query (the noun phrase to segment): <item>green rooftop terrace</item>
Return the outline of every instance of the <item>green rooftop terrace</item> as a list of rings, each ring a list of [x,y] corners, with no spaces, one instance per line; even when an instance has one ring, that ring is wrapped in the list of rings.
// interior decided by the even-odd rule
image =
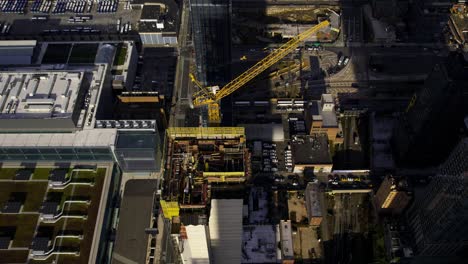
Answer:
[[[0,236],[10,236],[12,241],[8,250],[1,250],[0,256],[0,263],[50,263],[54,261],[58,263],[87,263],[93,243],[93,238],[102,194],[103,186],[108,167],[100,167],[94,170],[79,170],[71,168],[38,167],[0,167]],[[52,254],[44,259],[28,259],[30,248],[35,237],[36,231],[42,236],[50,237],[51,245],[58,235],[76,235],[76,237],[57,238],[56,250],[70,251],[74,250],[79,251],[79,255],[60,255]],[[41,220],[39,211],[46,201],[56,201],[58,205],[56,214],[57,219],[47,220]],[[50,175],[59,170],[64,177],[62,182],[54,186],[50,180]],[[11,212],[4,209],[7,203],[19,201],[21,206],[18,212]],[[78,216],[72,219],[68,216]]]

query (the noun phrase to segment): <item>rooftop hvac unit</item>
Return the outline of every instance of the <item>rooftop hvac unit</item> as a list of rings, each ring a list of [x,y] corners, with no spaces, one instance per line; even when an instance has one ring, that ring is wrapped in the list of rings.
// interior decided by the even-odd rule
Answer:
[[[28,110],[28,111],[33,112],[51,112],[52,108],[52,105],[36,104],[34,105],[29,105]]]
[[[31,105],[50,105],[54,104],[55,100],[51,98],[30,98],[26,99],[26,104]]]

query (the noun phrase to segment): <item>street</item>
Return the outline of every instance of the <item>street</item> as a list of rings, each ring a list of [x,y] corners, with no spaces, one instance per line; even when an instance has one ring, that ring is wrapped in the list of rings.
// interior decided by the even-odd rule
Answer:
[[[363,22],[362,11],[361,7],[344,7],[342,10],[342,28],[344,36],[345,41],[349,43],[354,42],[361,43],[363,36]]]
[[[185,4],[182,9],[182,14],[179,35],[179,45],[178,50],[179,52],[178,63],[177,63],[173,97],[172,98],[172,104],[170,122],[170,126],[177,126],[198,125],[198,121],[196,117],[197,116],[187,117],[187,113],[195,114],[196,111],[191,110],[191,100],[192,88],[193,86],[189,80],[190,67],[193,61],[192,52],[193,48],[190,41],[190,43],[188,42],[190,33],[189,9],[187,5]],[[186,121],[192,121],[189,123]]]

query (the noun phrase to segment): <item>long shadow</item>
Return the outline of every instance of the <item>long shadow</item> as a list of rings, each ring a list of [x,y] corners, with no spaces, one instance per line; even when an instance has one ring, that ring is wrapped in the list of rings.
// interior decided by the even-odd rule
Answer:
[[[341,110],[351,110],[355,108],[375,112],[377,117],[397,116],[396,124],[390,144],[396,164],[396,168],[401,169],[407,168],[416,169],[438,166],[448,155],[460,138],[460,130],[463,126],[463,119],[468,112],[468,108],[466,104],[468,91],[466,87],[467,65],[462,56],[456,30],[453,24],[457,23],[456,15],[450,14],[451,3],[435,6],[429,1],[418,0],[408,4],[401,1],[373,1],[371,13],[364,13],[364,32],[374,33],[364,36],[364,42],[367,46],[365,55],[367,62],[367,86],[361,89],[359,96],[347,98],[343,95],[339,101]],[[393,41],[389,43],[379,43],[375,28],[375,20],[385,23],[389,32],[394,32]],[[360,52],[360,48],[351,48],[352,55]],[[415,255],[421,250],[415,244]],[[374,255],[373,260],[383,257]]]
[[[282,123],[282,115],[287,111],[277,111],[275,103],[269,99],[319,99],[325,88],[325,73],[317,68],[319,59],[318,55],[312,52],[312,44],[316,42],[312,37],[276,64],[265,71],[233,94],[231,104],[233,116],[232,120],[234,124],[243,124]],[[268,1],[264,0],[252,1],[241,1],[233,1],[233,46],[232,69],[233,77],[237,76],[262,59],[270,52],[307,28],[309,23],[316,24],[321,17],[308,15],[300,8],[313,9],[311,5],[305,1],[296,3],[294,6],[284,1]],[[296,19],[296,11],[299,15]],[[296,110],[290,113],[298,113]]]
[[[466,112],[460,102],[467,101],[461,87],[455,88],[460,81],[455,81],[451,89],[437,87],[443,84],[428,80],[436,67],[447,67],[450,76],[462,76],[456,68],[463,68],[447,46],[441,44],[447,41],[447,26],[450,14],[446,12],[435,14],[435,8],[431,7],[429,1],[415,1],[411,3],[404,1],[348,1],[342,0],[338,2],[342,8],[342,40],[345,47],[329,49],[335,51],[340,51],[351,58],[348,67],[355,75],[356,79],[351,85],[345,85],[341,91],[337,91],[336,96],[338,109],[345,116],[342,120],[345,142],[336,153],[334,161],[347,161],[342,166],[351,169],[359,167],[359,163],[355,158],[364,154],[364,160],[368,160],[367,152],[372,146],[372,141],[366,143],[366,116],[374,111],[378,116],[391,116],[395,113],[400,113],[397,122],[397,127],[391,147],[396,149],[398,145],[406,145],[414,151],[403,156],[398,166],[413,164],[418,160],[423,160],[436,166],[435,157],[447,155],[443,148],[450,149],[453,144],[452,139],[457,139],[456,133]],[[454,91],[440,96],[435,93],[416,103],[406,111],[414,94],[420,99],[425,92],[431,94],[432,90]],[[325,263],[334,263],[333,252],[342,252],[334,246],[339,244],[333,243],[325,248]],[[349,119],[356,120],[359,125],[357,130],[346,130]],[[355,255],[353,250],[346,250],[339,256],[344,256],[344,262],[352,262],[348,255]],[[369,256],[363,256],[366,260],[377,260],[380,256],[375,255],[369,244]],[[422,116],[425,107],[433,108],[423,122],[417,118]],[[357,151],[354,147],[356,138],[360,139],[361,150]],[[405,137],[417,138],[415,141],[402,141]],[[384,32],[379,31],[379,25],[383,25]],[[441,138],[440,142],[434,142],[436,138]],[[448,106],[442,109],[438,104]],[[360,26],[360,33],[355,32]],[[385,42],[388,37],[392,42]]]
[[[389,116],[399,114],[391,145],[398,168],[416,168],[435,166],[443,160],[457,141],[457,135],[467,111],[463,104],[466,99],[466,91],[461,84],[466,76],[463,72],[466,64],[456,50],[457,38],[450,35],[454,28],[451,24],[456,21],[456,16],[450,14],[449,5],[436,7],[426,1],[417,1],[410,3],[399,1],[359,1],[341,1],[343,6],[342,29],[344,43],[351,57],[350,66],[364,81],[351,84],[355,91],[336,93],[339,110],[346,115],[358,113],[358,117],[374,112],[379,116]],[[362,44],[358,45],[354,31],[356,20],[350,13],[355,13],[358,8],[362,14]],[[385,32],[379,32],[379,25],[385,28]],[[436,137],[444,140],[434,140]],[[385,39],[392,40],[387,43]]]
[[[231,16],[232,4],[231,0],[189,0],[190,7],[191,27],[196,60],[195,71],[198,79],[203,85],[210,86],[217,86],[221,87],[231,79]],[[228,102],[224,100],[220,104],[223,110],[227,109]],[[225,111],[225,122],[230,119],[228,111]]]

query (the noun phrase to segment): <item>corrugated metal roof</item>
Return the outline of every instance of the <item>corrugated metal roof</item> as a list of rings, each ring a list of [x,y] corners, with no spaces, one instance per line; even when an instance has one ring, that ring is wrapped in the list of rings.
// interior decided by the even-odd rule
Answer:
[[[143,33],[145,34],[140,34],[140,37],[142,41],[143,45],[162,45],[169,44],[169,45],[173,44],[177,44],[177,37],[173,36],[164,36],[160,33]]]
[[[209,222],[209,230],[213,260],[215,264],[221,263],[226,264],[236,264],[241,263],[242,226],[242,221],[243,199],[213,199],[211,202],[211,208]]]

